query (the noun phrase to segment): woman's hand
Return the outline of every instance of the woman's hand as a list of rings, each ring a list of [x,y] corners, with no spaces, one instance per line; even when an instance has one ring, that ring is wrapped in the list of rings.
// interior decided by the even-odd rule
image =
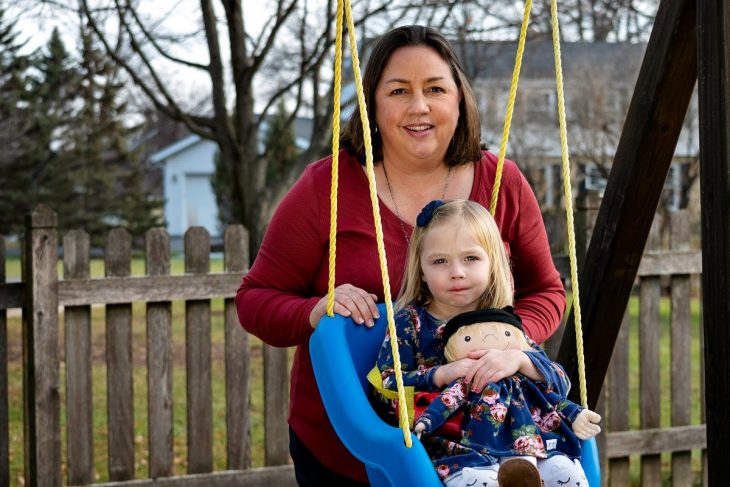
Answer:
[[[541,376],[534,377],[534,366],[529,358],[525,353],[520,350],[512,349],[503,350],[491,349],[489,350],[481,350],[469,352],[468,357],[475,360],[475,363],[465,375],[465,382],[471,385],[471,390],[475,392],[481,392],[488,383],[496,382],[502,379],[516,374],[518,371],[531,378],[537,379]]]
[[[357,324],[365,324],[369,327],[374,326],[374,320],[380,318],[376,304],[377,296],[349,284],[343,284],[336,287],[334,291],[334,313],[338,314],[345,317],[351,317]],[[320,320],[325,314],[327,310],[327,296],[324,295],[310,313],[309,321],[312,328],[316,328]]]
[[[462,358],[446,364],[439,366],[434,373],[433,380],[435,385],[439,388],[441,388],[449,384],[454,380],[465,377],[468,372],[472,369],[477,362],[477,360],[470,358]]]

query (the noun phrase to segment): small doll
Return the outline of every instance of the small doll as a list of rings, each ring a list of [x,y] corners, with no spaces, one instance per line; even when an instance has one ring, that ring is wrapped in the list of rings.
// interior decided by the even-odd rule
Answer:
[[[570,383],[562,367],[549,359],[542,348],[527,338],[523,330],[521,321],[511,307],[481,309],[460,314],[448,321],[443,331],[446,360],[452,361],[467,357],[474,358],[476,351],[483,355],[515,350],[529,357],[514,375],[498,379],[475,391],[476,375],[473,384],[466,384],[463,378],[455,380],[446,387],[417,420],[414,431],[418,436],[432,434],[450,417],[459,410],[464,410],[461,445],[499,459],[499,485],[540,485],[540,474],[546,486],[560,485],[558,471],[566,478],[586,477],[579,462],[581,451],[580,440],[591,438],[600,432],[600,415],[566,399]],[[508,477],[535,478],[534,484],[512,484]],[[507,468],[502,465],[517,460]]]

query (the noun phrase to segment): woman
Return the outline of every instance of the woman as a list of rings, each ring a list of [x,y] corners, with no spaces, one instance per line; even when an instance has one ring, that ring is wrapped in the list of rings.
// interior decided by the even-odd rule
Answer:
[[[400,288],[409,238],[418,214],[425,204],[434,199],[470,199],[489,207],[497,157],[481,149],[479,120],[475,98],[452,46],[435,30],[420,26],[403,26],[386,33],[375,43],[363,77],[375,159],[375,171],[391,288]],[[242,327],[269,344],[282,347],[297,346],[291,375],[290,449],[299,485],[323,485],[332,481],[342,485],[362,485],[368,481],[363,466],[342,446],[329,422],[314,379],[308,348],[309,337],[326,310],[328,263],[329,203],[331,156],[309,165],[277,208],[254,263],[235,297]],[[558,326],[565,307],[565,291],[552,261],[539,206],[526,180],[514,163],[506,161],[495,219],[511,258],[515,282],[515,309],[522,317],[527,334],[538,343],[544,341]],[[340,154],[335,312],[368,326],[378,317],[375,303],[384,299],[367,180],[364,168],[364,143],[358,110],[354,112],[343,134],[343,149]]]

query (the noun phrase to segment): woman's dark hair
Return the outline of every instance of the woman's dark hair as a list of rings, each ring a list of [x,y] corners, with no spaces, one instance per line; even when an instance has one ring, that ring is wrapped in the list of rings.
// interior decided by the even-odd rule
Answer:
[[[477,161],[481,158],[480,125],[476,100],[458,57],[449,42],[435,29],[423,26],[413,25],[398,27],[381,36],[374,44],[365,68],[363,79],[363,89],[368,112],[374,161],[383,160],[382,139],[379,133],[375,131],[375,120],[376,116],[375,93],[383,71],[394,51],[402,47],[417,46],[425,46],[434,49],[449,66],[454,80],[461,93],[458,123],[445,156],[447,164],[451,166]],[[365,147],[359,107],[355,106],[342,134],[342,145],[364,164],[365,158]]]

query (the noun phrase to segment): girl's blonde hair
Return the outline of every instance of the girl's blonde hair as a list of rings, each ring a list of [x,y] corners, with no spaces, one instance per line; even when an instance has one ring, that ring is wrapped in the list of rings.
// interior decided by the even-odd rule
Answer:
[[[424,282],[420,262],[424,236],[442,222],[456,222],[470,230],[475,238],[484,249],[490,260],[489,273],[490,283],[477,304],[477,309],[493,307],[500,308],[513,305],[514,290],[509,259],[497,225],[490,213],[481,205],[473,201],[460,199],[447,201],[433,210],[431,218],[424,226],[416,226],[410,240],[406,268],[402,285],[395,305],[396,311],[411,303],[425,307],[431,303],[433,298],[426,283]]]

